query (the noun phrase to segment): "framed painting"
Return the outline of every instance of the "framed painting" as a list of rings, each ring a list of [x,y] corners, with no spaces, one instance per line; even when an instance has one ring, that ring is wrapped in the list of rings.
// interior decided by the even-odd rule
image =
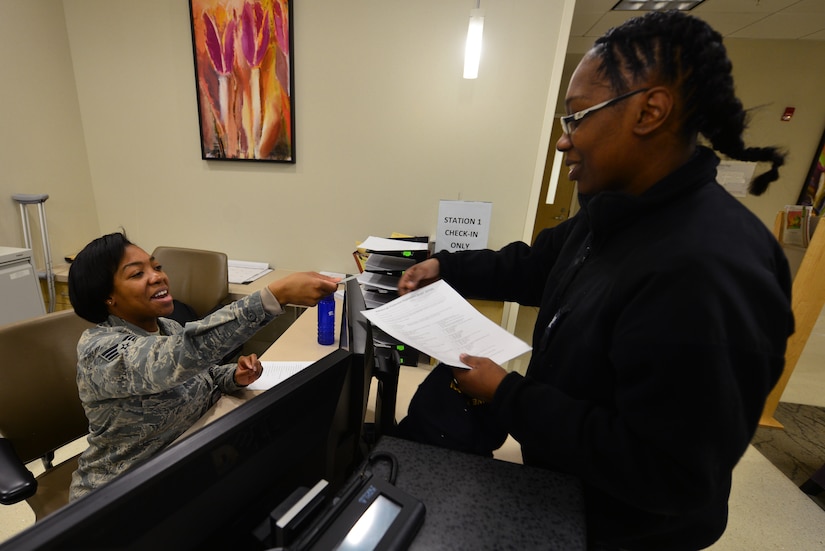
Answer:
[[[798,204],[812,206],[813,214],[816,216],[820,215],[825,204],[825,132],[824,132],[814,156],[799,198]]]
[[[202,158],[208,160],[241,160],[295,163],[294,137],[293,51],[292,30],[292,0],[190,0],[190,13]]]

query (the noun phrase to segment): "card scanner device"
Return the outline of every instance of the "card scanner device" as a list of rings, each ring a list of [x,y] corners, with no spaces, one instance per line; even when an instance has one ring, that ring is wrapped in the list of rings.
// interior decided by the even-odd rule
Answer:
[[[270,515],[271,535],[277,549],[292,551],[325,551],[329,550],[350,551],[383,551],[407,549],[423,523],[425,515],[425,507],[423,503],[394,485],[397,462],[390,453],[379,452],[368,457],[360,471],[353,475],[338,495],[330,501],[324,496],[329,486],[324,479],[311,488],[299,488]],[[389,480],[378,477],[368,470],[369,464],[381,458],[389,460],[392,466]]]

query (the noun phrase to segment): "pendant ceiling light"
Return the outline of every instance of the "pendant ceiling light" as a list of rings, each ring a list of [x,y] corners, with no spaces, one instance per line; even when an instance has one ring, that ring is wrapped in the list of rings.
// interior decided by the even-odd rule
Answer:
[[[484,20],[484,10],[480,8],[480,0],[477,0],[476,8],[471,10],[470,14],[468,31],[465,50],[465,57],[463,78],[467,79],[477,79],[481,52],[482,39]]]

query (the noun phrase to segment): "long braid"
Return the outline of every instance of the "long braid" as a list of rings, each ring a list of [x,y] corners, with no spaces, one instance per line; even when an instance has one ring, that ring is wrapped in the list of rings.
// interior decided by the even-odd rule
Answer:
[[[677,11],[654,12],[629,20],[620,26],[612,29],[596,41],[595,51],[602,58],[601,70],[616,91],[620,93],[628,91],[630,84],[627,80],[628,72],[633,81],[652,79],[679,87],[684,104],[684,124],[686,137],[699,132],[710,142],[714,149],[734,159],[745,161],[764,161],[772,163],[771,169],[755,178],[751,183],[749,191],[754,195],[761,195],[771,182],[779,178],[778,170],[784,163],[785,154],[774,147],[746,147],[742,137],[748,122],[748,115],[735,93],[730,61],[720,35],[702,20]]]

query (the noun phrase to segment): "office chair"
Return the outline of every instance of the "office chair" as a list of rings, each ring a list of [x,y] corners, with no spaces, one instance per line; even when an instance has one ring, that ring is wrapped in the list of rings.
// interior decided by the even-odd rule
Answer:
[[[228,295],[228,268],[226,253],[205,250],[162,246],[158,246],[152,254],[169,277],[171,291],[173,298],[190,306],[199,318],[217,309]]]
[[[88,422],[80,401],[76,384],[77,346],[81,333],[93,325],[75,314],[73,310],[63,310],[0,327],[0,503],[7,505],[26,500],[38,520],[68,503],[71,475],[77,467],[77,456],[56,465],[52,464],[55,450],[88,434]],[[46,471],[36,478],[24,465],[40,457]]]

